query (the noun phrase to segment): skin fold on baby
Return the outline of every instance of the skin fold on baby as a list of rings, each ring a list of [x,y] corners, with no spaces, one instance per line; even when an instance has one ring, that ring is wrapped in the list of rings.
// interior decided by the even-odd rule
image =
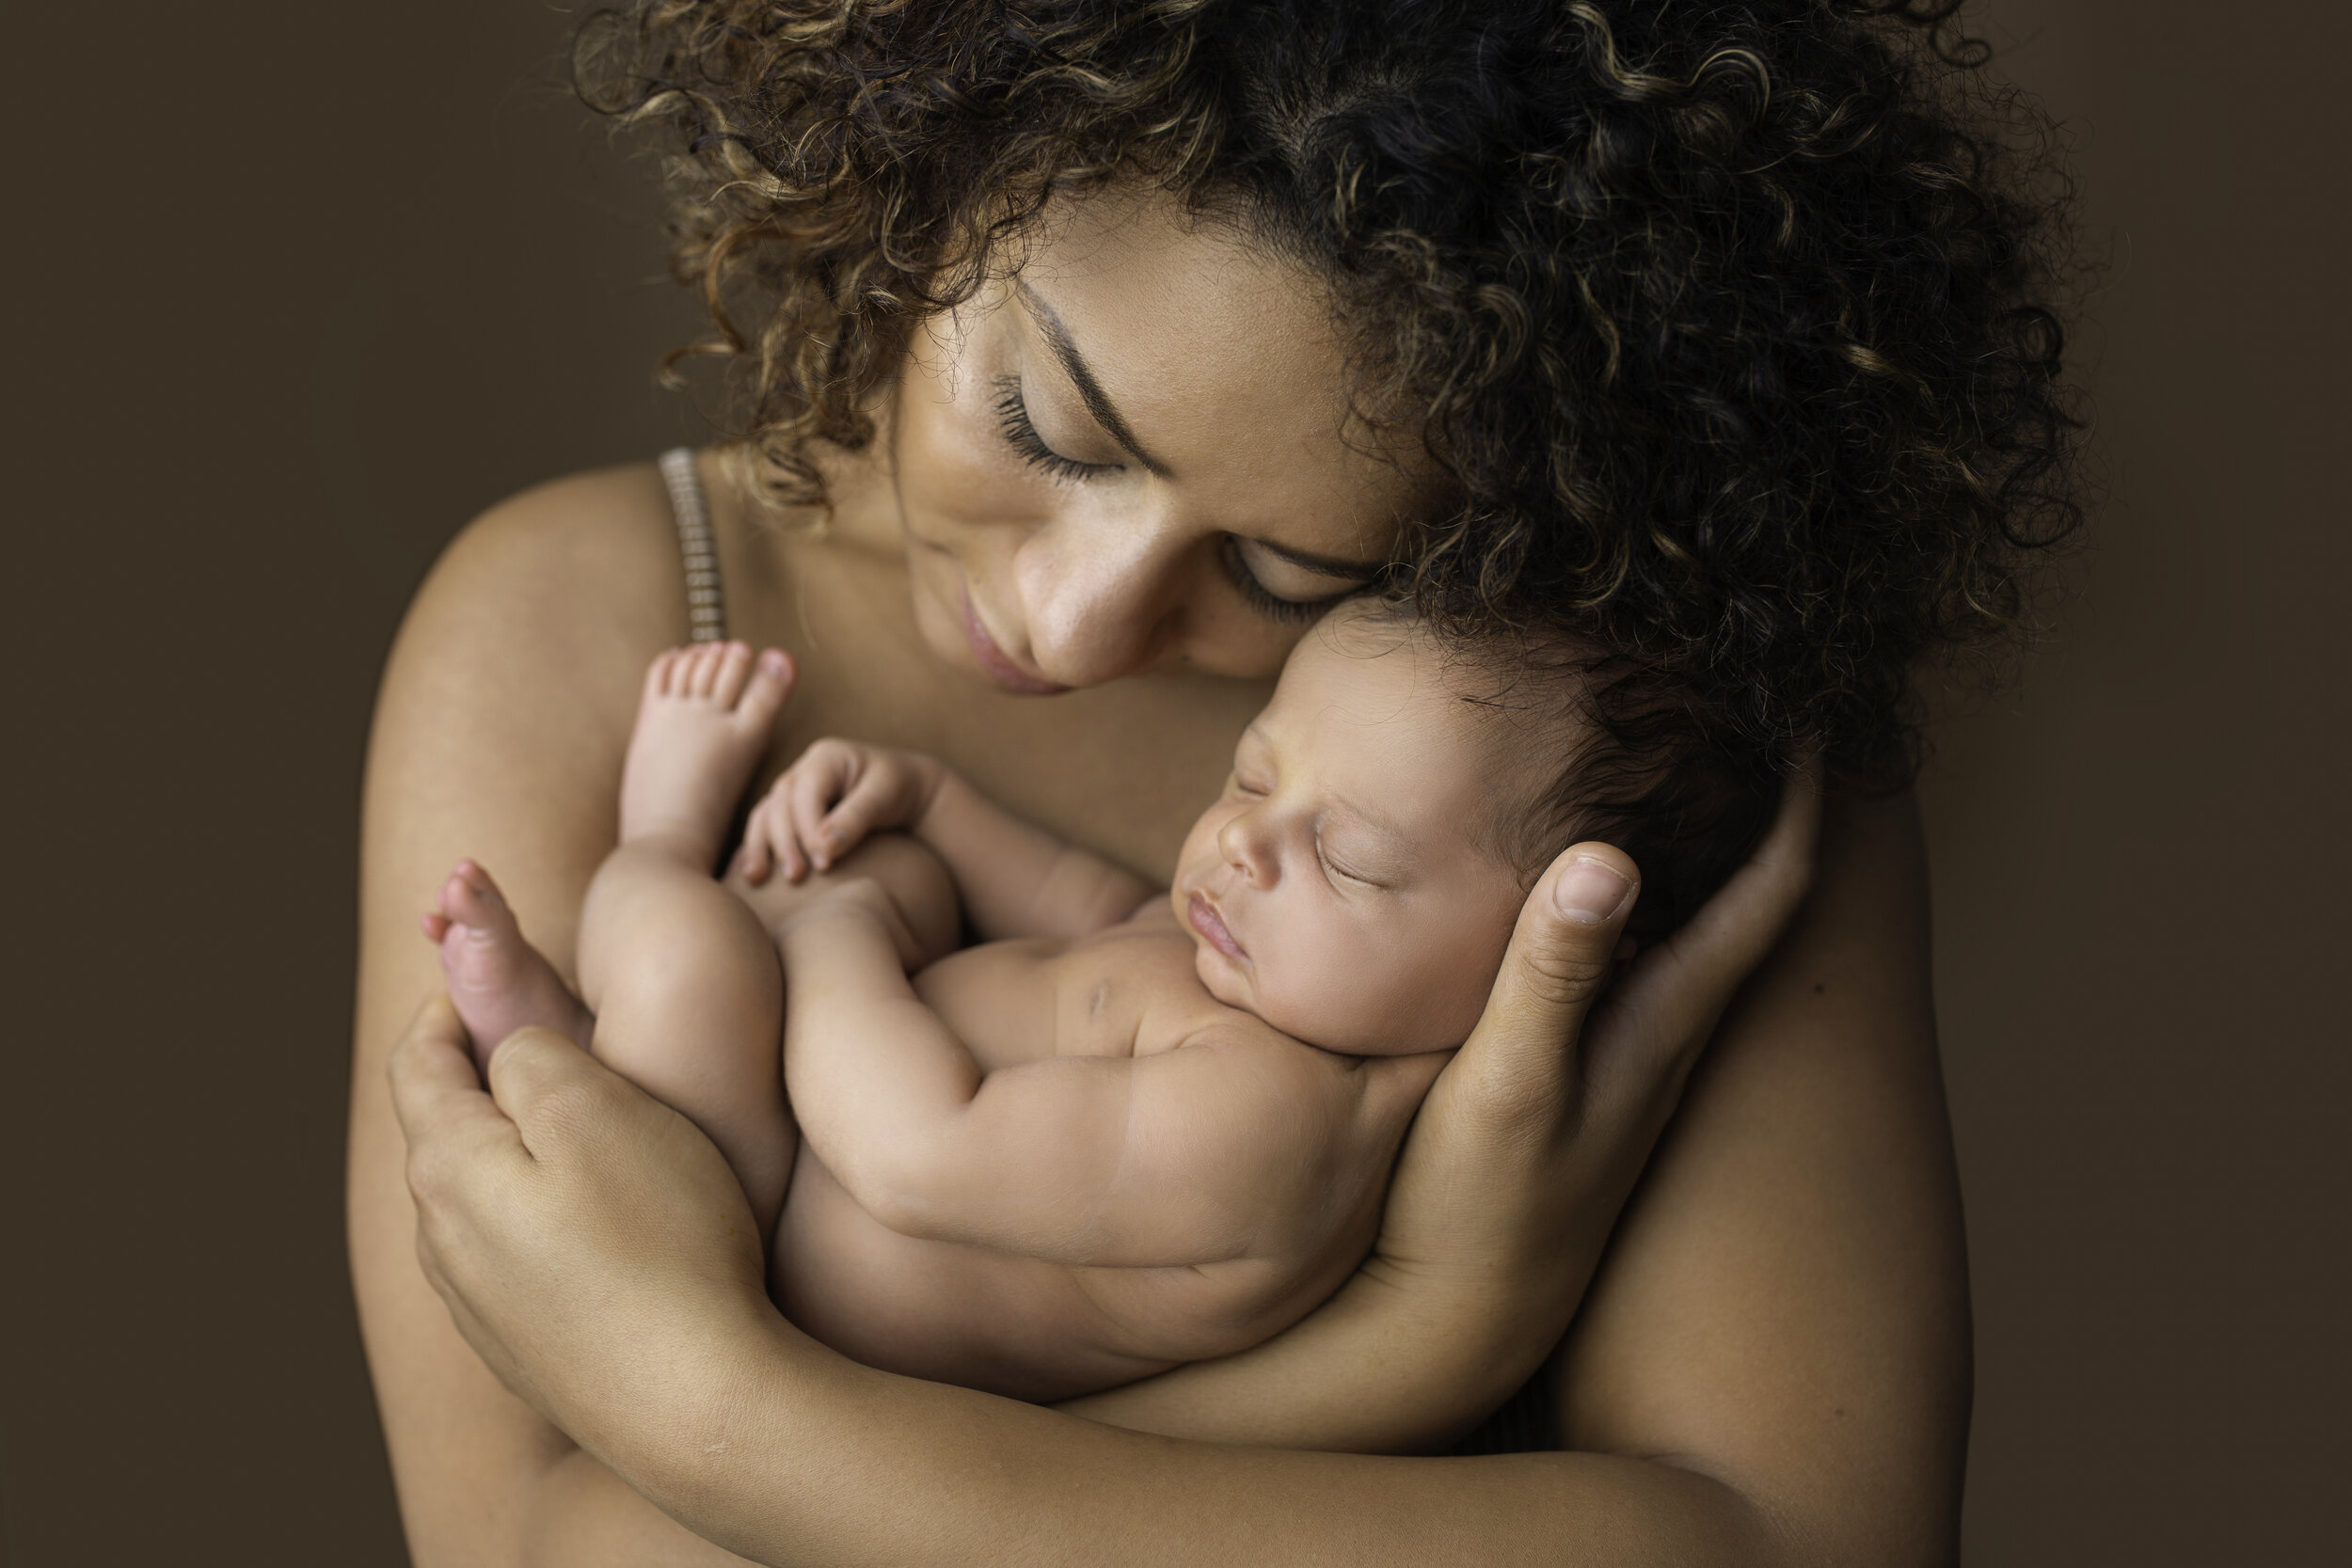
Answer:
[[[771,1244],[771,1292],[799,1327],[869,1366],[1034,1400],[1061,1399],[1250,1347],[1303,1316],[1346,1279],[1374,1241],[1392,1163],[1421,1098],[1479,1017],[1529,884],[1492,847],[1534,787],[1527,732],[1460,690],[1459,664],[1409,621],[1342,606],[1297,646],[1269,704],[1243,735],[1226,789],[1192,828],[1166,892],[999,809],[930,757],[838,739],[812,745],[754,808],[723,880],[712,876],[734,809],[790,691],[790,661],[735,643],[673,650],[650,669],[622,781],[620,835],[581,911],[580,998],[527,942],[486,872],[461,863],[424,923],[478,1052],[528,1023],[560,1028],[700,1126],[732,1163]]]

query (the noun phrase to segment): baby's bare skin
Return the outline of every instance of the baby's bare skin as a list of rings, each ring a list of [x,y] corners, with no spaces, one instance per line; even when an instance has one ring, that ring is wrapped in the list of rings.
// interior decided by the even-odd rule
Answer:
[[[1370,1246],[1398,1144],[1445,1056],[1357,1057],[1318,1051],[1210,996],[1194,973],[1193,942],[1159,900],[1116,927],[1073,941],[996,942],[953,954],[898,985],[937,1029],[960,1041],[998,1102],[949,1077],[899,1111],[905,1132],[894,1138],[861,1117],[867,1080],[946,1054],[922,1017],[897,1019],[912,1038],[872,1039],[869,1058],[809,1048],[889,987],[894,953],[875,910],[834,895],[787,931],[783,948],[792,990],[786,1062],[804,1139],[773,1256],[771,1285],[788,1316],[818,1338],[873,1366],[1041,1401],[1117,1385],[1173,1365],[1239,1352],[1290,1324],[1335,1289]]]
[[[1394,1154],[1422,1096],[1476,1016],[1523,897],[1518,876],[1474,847],[1472,824],[1492,807],[1502,752],[1415,643],[1392,638],[1345,658],[1311,638],[1243,744],[1226,795],[1200,819],[1168,894],[1008,816],[927,757],[833,740],[813,746],[757,806],[723,885],[710,876],[726,816],[790,675],[737,645],[666,654],[649,676],[624,784],[622,836],[582,911],[581,966],[596,1053],[697,1122],[727,1154],[763,1223],[774,1222],[771,1291],[802,1328],[869,1365],[1039,1401],[1068,1397],[1252,1346],[1303,1315],[1344,1280],[1372,1242]],[[586,1020],[471,866],[427,922],[477,1043],[535,1006],[575,1031]],[[984,942],[952,954],[959,897]],[[778,1024],[791,1111],[777,1090]]]

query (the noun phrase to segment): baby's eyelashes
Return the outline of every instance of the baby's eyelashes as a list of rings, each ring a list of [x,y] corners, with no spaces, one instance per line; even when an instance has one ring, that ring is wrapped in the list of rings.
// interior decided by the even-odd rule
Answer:
[[[1376,890],[1380,885],[1372,879],[1354,872],[1333,856],[1319,838],[1315,846],[1318,861],[1327,873],[1335,879],[1369,890]]]

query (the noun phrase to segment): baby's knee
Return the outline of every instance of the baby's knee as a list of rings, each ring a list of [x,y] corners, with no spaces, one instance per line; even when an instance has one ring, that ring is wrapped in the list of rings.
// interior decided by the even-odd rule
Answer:
[[[915,942],[920,960],[909,967],[921,968],[955,950],[960,945],[961,911],[952,877],[937,854],[911,835],[895,832],[871,835],[829,874],[838,879],[867,878],[879,882],[891,896]]]
[[[737,870],[729,870],[724,885],[750,909],[771,934],[780,934],[797,913],[832,890],[852,882],[870,881],[880,886],[894,905],[916,950],[910,969],[918,969],[955,950],[961,943],[961,908],[951,876],[937,855],[911,835],[895,832],[872,834],[827,872],[813,873],[798,883],[788,883],[779,874],[755,888]]]
[[[603,918],[582,922],[581,960],[583,981],[593,973],[600,993],[592,1002],[600,1021],[706,1019],[733,1026],[723,1031],[771,1038],[782,1011],[781,974],[773,946],[758,922],[717,883],[698,878],[640,883],[592,912]]]

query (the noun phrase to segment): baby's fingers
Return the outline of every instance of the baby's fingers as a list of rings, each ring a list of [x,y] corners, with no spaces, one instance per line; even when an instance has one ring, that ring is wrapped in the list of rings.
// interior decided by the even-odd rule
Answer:
[[[780,867],[787,882],[798,883],[806,874],[805,860],[792,837],[788,816],[780,791],[773,790],[755,806],[746,822],[742,846],[737,863],[748,884],[761,886]]]
[[[866,770],[843,799],[826,815],[820,826],[828,854],[836,858],[860,845],[881,826],[897,826],[896,818],[896,785],[879,768]]]
[[[814,748],[795,766],[791,782],[789,809],[791,832],[799,851],[805,854],[810,864],[818,871],[828,870],[840,847],[832,842],[825,826],[828,813],[850,784],[854,776],[849,757],[822,755]]]

